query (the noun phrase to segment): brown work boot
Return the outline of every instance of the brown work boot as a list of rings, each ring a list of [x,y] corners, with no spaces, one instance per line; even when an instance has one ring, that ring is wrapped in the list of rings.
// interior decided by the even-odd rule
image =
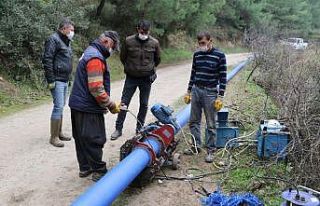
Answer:
[[[56,147],[64,147],[64,144],[60,141],[59,137],[60,129],[60,120],[56,120],[52,119],[51,122],[51,133],[50,142],[49,140],[50,144],[51,144]]]
[[[66,136],[62,133],[62,129],[63,119],[61,119],[59,125],[60,123],[59,128],[59,139],[62,141],[71,141],[71,137]]]

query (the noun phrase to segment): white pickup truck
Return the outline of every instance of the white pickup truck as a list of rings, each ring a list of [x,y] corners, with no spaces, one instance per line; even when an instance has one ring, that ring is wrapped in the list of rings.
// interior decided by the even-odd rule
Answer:
[[[307,48],[308,47],[308,43],[306,42],[301,38],[289,38],[285,40],[282,40],[281,43],[286,46],[289,46],[297,50],[303,50]]]

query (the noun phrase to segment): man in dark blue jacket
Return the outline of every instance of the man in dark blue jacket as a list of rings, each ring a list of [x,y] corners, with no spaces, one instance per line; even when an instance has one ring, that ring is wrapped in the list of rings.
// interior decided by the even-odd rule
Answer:
[[[99,180],[107,171],[106,164],[102,159],[104,145],[106,141],[106,136],[104,118],[103,114],[109,111],[114,114],[120,112],[120,104],[115,104],[110,97],[110,72],[106,60],[112,54],[114,50],[118,50],[119,41],[119,37],[117,33],[113,31],[106,31],[97,39],[90,44],[83,54],[78,65],[72,91],[69,100],[69,105],[71,109],[72,131],[75,141],[77,157],[80,171],[79,173],[79,177],[88,177],[92,172],[92,179],[95,181]]]
[[[49,37],[45,43],[45,48],[42,61],[45,72],[46,79],[53,98],[53,104],[54,104],[51,116],[51,128],[50,143],[54,146],[58,147],[62,147],[65,145],[60,141],[70,141],[72,138],[64,136],[62,132],[62,128],[63,110],[67,96],[69,79],[72,71],[72,56],[71,41],[74,35],[74,23],[67,19],[64,19],[60,24],[57,32],[56,32]]]

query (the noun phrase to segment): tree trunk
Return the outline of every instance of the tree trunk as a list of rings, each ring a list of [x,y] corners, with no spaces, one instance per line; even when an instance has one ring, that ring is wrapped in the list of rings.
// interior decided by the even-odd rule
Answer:
[[[99,5],[97,9],[96,16],[97,17],[99,17],[101,14],[104,6],[106,2],[106,0],[101,0]]]

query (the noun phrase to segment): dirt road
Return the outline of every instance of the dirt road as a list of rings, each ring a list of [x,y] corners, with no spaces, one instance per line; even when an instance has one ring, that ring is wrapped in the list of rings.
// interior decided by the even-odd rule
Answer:
[[[17,113],[11,116],[0,119],[0,205],[33,205],[31,206],[68,205],[76,197],[92,184],[91,180],[78,178],[78,169],[73,141],[66,143],[65,148],[55,148],[48,144],[49,134],[49,118],[53,104],[47,104]],[[153,84],[152,93],[150,99],[150,105],[160,102],[166,105],[172,104],[186,91],[190,70],[190,62],[179,65],[166,67],[158,71],[158,80]],[[119,149],[126,139],[132,137],[134,133],[135,120],[132,116],[128,114],[125,124],[123,137],[116,141],[108,141],[105,146],[104,151],[104,159],[110,169],[113,166],[118,162],[119,156]],[[120,100],[123,85],[123,81],[113,82],[111,93],[113,100]],[[108,113],[105,117],[108,138],[114,128],[114,124],[116,116]],[[233,65],[245,59],[248,54],[235,54],[227,56],[228,64]],[[70,109],[66,106],[64,130],[67,134],[71,135]],[[136,112],[138,108],[138,99],[136,94],[130,106],[130,110]],[[154,202],[149,205],[169,205],[170,200],[166,201],[160,199]],[[130,205],[142,205],[134,198]],[[152,115],[148,112],[147,122],[152,119]],[[173,202],[178,191],[172,194]]]

